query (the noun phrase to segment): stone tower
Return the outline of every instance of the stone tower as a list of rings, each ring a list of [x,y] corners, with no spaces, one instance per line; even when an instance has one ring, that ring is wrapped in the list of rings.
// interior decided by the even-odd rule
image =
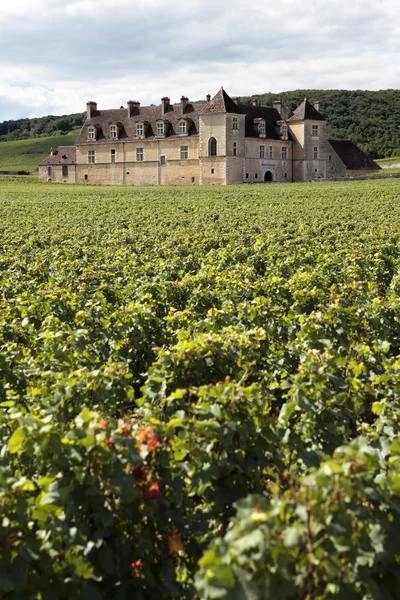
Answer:
[[[289,129],[293,139],[293,181],[307,181],[326,178],[327,173],[327,146],[326,121],[319,111],[319,103],[315,101],[313,106],[306,98],[296,109],[293,114],[288,120]]]
[[[245,114],[232,98],[222,89],[203,107],[199,116],[199,138],[200,184],[222,184],[241,183],[243,179],[243,168],[245,152]]]

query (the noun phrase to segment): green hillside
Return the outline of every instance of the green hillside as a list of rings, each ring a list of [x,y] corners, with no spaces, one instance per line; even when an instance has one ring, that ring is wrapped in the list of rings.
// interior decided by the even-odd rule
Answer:
[[[49,148],[64,145],[74,145],[78,131],[76,130],[65,135],[60,135],[23,140],[2,142],[0,144],[0,171],[31,171],[37,168],[39,164],[49,153]]]

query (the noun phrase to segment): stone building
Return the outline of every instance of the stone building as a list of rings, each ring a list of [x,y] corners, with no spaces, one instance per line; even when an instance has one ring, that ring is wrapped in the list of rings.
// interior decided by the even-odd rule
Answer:
[[[126,108],[99,111],[95,102],[87,102],[87,117],[74,147],[52,148],[50,155],[39,165],[40,180],[53,182],[137,185],[224,184],[267,182],[290,182],[343,177],[351,173],[362,172],[381,168],[352,142],[327,140],[326,121],[319,111],[319,102],[311,103],[306,99],[292,112],[278,100],[270,107],[258,106],[255,99],[250,105],[241,103],[221,89],[212,99],[208,95],[206,103],[192,103],[183,95],[179,104],[171,104],[169,98],[163,97],[160,105],[142,107],[139,102],[129,101]]]

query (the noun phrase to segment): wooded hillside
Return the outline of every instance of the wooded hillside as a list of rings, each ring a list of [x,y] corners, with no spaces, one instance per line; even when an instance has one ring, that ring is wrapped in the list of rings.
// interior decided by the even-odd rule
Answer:
[[[16,120],[11,120],[0,123],[0,141],[9,141],[24,140],[32,138],[45,137],[56,135],[61,135],[69,133],[81,127],[85,119],[85,113],[74,114],[61,116],[48,116],[36,118],[27,118]]]
[[[322,113],[328,120],[328,136],[334,139],[350,139],[356,143],[373,158],[382,158],[400,154],[400,90],[365,91],[361,90],[313,90],[308,89],[284,92],[277,94],[266,93],[253,95],[261,104],[271,105],[272,101],[279,99],[294,109],[303,100],[305,96],[311,100],[319,99]],[[0,123],[0,141],[20,140],[70,132],[83,124],[85,116],[84,112],[70,115],[23,119]],[[250,101],[251,96],[239,98],[245,102]]]

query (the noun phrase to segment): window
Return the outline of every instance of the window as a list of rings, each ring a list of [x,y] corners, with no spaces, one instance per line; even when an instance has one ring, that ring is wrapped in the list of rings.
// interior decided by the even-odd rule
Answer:
[[[319,135],[318,132],[318,125],[312,125],[312,136],[315,137]]]
[[[165,132],[165,126],[164,122],[158,122],[157,125],[157,136],[164,136]]]
[[[84,176],[84,180],[87,181],[88,181],[88,174],[85,174]]]
[[[287,147],[283,146],[282,149],[282,160],[286,160],[287,158]]]
[[[209,141],[209,156],[217,156],[217,142],[215,138],[213,136]]]
[[[180,147],[180,156],[181,160],[186,160],[190,157],[189,156],[188,146],[186,145]]]
[[[138,148],[136,148],[136,160],[140,162],[144,160],[144,151],[142,147]]]
[[[136,136],[139,138],[143,138],[144,136],[144,123],[140,122],[136,124]]]
[[[62,176],[64,177],[68,177],[68,167],[67,165],[63,165],[62,168]]]
[[[195,177],[192,177],[191,180],[192,183],[195,183]]]
[[[179,134],[181,135],[185,135],[187,132],[187,124],[185,120],[181,120],[179,123]]]
[[[110,156],[111,159],[111,163],[115,163],[116,159],[116,151],[115,149],[111,149]]]
[[[238,130],[239,128],[239,118],[237,117],[233,117],[232,122],[232,129],[234,130]]]
[[[246,174],[246,179],[250,178],[249,177],[249,175],[247,172]]]
[[[264,145],[260,145],[260,149],[259,156],[260,154],[260,159],[264,159],[265,157],[265,147]]]
[[[332,159],[332,157],[330,154],[328,157],[329,161],[333,160]]]
[[[118,135],[117,134],[117,127],[114,123],[113,125],[110,125],[110,139],[117,139]]]
[[[255,179],[258,179],[258,174],[255,174]]]
[[[160,165],[163,166],[166,164],[166,159],[165,155],[161,155],[160,158]]]
[[[284,173],[284,177],[287,178],[287,173]]]
[[[318,147],[314,147],[313,153],[314,159],[315,160],[319,159],[318,158]]]
[[[53,167],[49,166],[47,168],[47,173],[48,177],[51,177],[52,175],[52,168]]]
[[[233,144],[233,156],[237,156],[237,144],[235,141]]]
[[[211,169],[210,172],[212,174],[214,174],[214,169]]]
[[[88,163],[90,164],[94,164],[95,162],[95,152],[94,150],[90,150],[89,152],[88,150]]]
[[[96,139],[96,135],[95,128],[94,126],[89,126],[87,132],[87,134],[88,140],[92,140],[91,141]]]
[[[265,137],[266,133],[266,125],[264,121],[260,121],[258,128],[260,138],[261,137]]]
[[[281,135],[283,138],[287,138],[288,132],[287,127],[286,125],[282,125],[281,128]]]
[[[269,153],[269,158],[272,159],[273,159],[273,146],[270,146]]]

